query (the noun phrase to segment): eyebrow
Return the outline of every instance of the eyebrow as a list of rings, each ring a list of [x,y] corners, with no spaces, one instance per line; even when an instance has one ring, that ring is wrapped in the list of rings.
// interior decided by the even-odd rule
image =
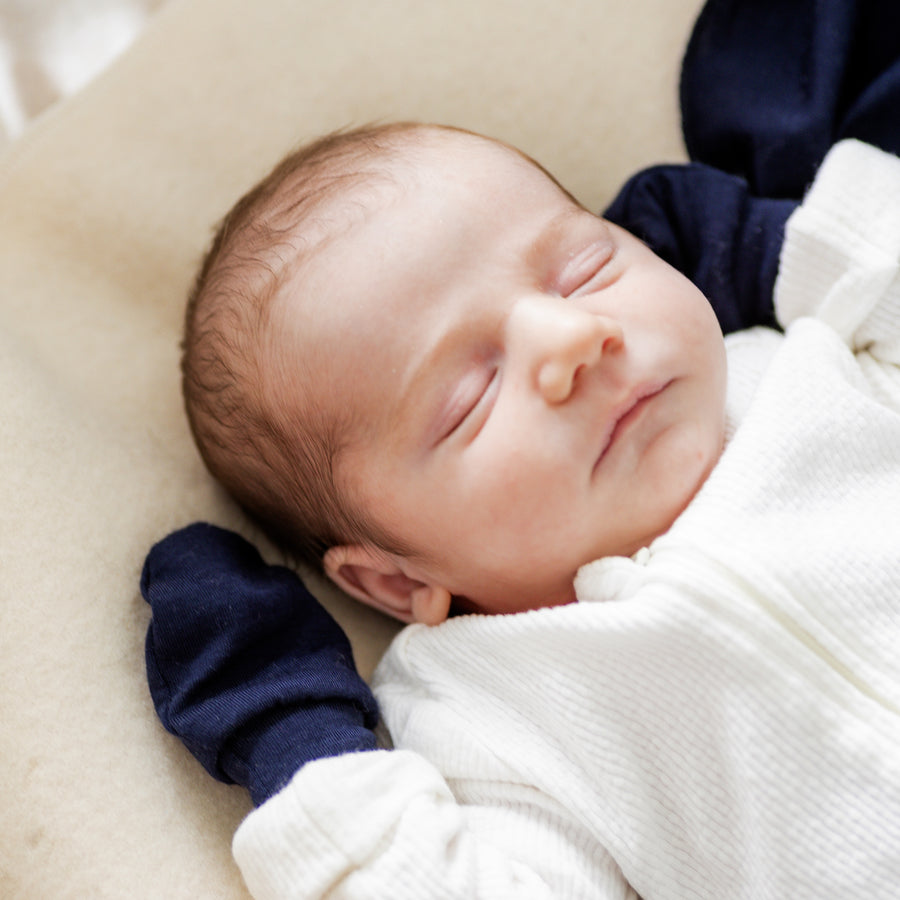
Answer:
[[[591,215],[583,208],[573,203],[549,220],[531,243],[523,257],[530,268],[538,268],[543,262],[551,251],[558,243],[572,219],[586,214]]]

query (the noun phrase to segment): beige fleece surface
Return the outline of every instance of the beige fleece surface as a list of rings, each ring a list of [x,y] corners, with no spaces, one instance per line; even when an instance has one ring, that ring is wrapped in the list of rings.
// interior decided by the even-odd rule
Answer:
[[[150,613],[137,592],[140,568],[148,546],[174,528],[201,517],[258,536],[205,474],[188,436],[177,388],[178,338],[185,292],[214,223],[237,196],[297,142],[328,129],[377,119],[418,118],[461,125],[512,141],[539,159],[591,208],[601,208],[629,173],[648,163],[683,158],[677,114],[678,63],[700,0],[437,0],[167,0],[140,39],[99,79],[46,114],[0,158],[0,661],[0,896],[13,900],[109,898],[191,900],[247,896],[230,855],[231,834],[250,806],[241,789],[215,784],[157,721],[148,697],[143,670],[143,638]],[[314,585],[351,634],[360,666],[368,674],[395,626],[318,584]]]
[[[1,0],[0,5],[0,150],[20,135],[34,118],[61,99],[78,91],[132,44],[154,12],[166,0]]]

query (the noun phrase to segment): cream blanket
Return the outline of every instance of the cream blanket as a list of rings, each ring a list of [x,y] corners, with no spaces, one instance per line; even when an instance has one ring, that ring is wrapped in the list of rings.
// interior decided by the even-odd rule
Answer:
[[[298,141],[336,127],[377,119],[418,118],[458,124],[509,140],[537,157],[590,208],[601,208],[629,173],[651,162],[682,159],[676,93],[679,60],[700,0],[443,0],[434,4],[410,0],[168,0],[138,42],[90,87],[51,110],[0,158],[0,484],[0,896],[14,900],[70,898],[234,898],[247,896],[230,854],[231,835],[250,807],[242,791],[215,784],[156,720],[144,682],[143,639],[149,614],[137,591],[140,566],[152,541],[199,517],[260,537],[207,477],[187,433],[178,392],[178,342],[184,296],[213,225],[237,196]],[[369,673],[395,627],[321,585],[314,585],[350,633],[362,670]]]

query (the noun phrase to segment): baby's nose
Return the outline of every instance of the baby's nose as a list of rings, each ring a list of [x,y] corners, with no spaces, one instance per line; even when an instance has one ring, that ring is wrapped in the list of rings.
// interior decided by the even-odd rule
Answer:
[[[590,312],[575,305],[569,300],[554,298],[542,298],[534,301],[534,305],[524,311],[529,321],[526,336],[531,345],[533,365],[533,375],[537,389],[547,403],[556,404],[563,403],[571,396],[582,370],[596,366],[605,355],[614,352],[623,346],[624,338],[621,326],[616,319]]]

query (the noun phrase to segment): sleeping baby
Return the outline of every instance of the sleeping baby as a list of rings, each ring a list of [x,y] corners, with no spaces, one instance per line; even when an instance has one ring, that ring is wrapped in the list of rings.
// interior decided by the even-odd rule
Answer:
[[[189,302],[183,384],[193,433],[210,471],[304,563],[318,568],[352,596],[407,623],[379,665],[372,686],[394,749],[378,747],[374,696],[356,674],[347,641],[290,570],[269,566],[238,536],[201,524],[174,534],[149,553],[141,586],[154,611],[146,651],[151,688],[161,718],[217,777],[246,785],[258,805],[235,837],[234,851],[250,890],[258,897],[894,897],[900,878],[900,615],[896,539],[900,526],[900,159],[854,140],[835,145],[787,226],[774,305],[783,332],[757,327],[724,338],[705,294],[628,232],[586,211],[541,166],[507,145],[457,129],[402,123],[331,135],[291,155],[228,215]]]
[[[496,142],[446,128],[398,125],[332,136],[292,156],[226,226],[189,309],[184,366],[187,406],[195,437],[209,468],[243,504],[351,594],[401,619],[438,624],[455,605],[467,611],[503,612],[571,602],[576,569],[599,556],[629,555],[669,528],[705,478],[723,448],[725,357],[718,320],[699,289],[630,234],[585,211],[532,161]]]

